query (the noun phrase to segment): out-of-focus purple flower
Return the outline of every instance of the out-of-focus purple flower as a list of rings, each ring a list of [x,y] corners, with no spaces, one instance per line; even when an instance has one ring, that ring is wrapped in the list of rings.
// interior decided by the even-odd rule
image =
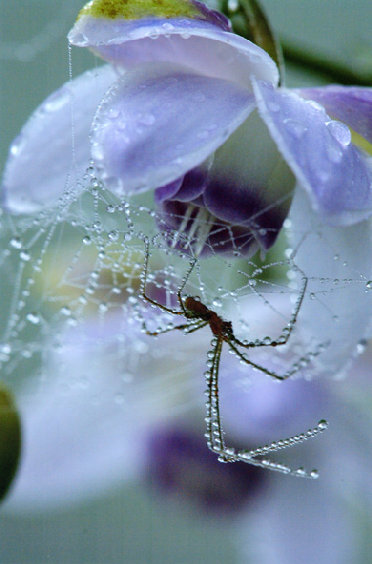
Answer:
[[[293,465],[317,466],[320,472],[319,481],[305,481],[239,463],[219,464],[203,442],[203,360],[211,336],[207,329],[197,335],[184,335],[176,331],[156,340],[140,332],[140,325],[128,315],[114,315],[102,320],[66,330],[61,336],[60,348],[52,350],[47,365],[51,378],[36,389],[25,389],[19,401],[24,423],[24,454],[18,477],[3,510],[28,512],[57,509],[103,495],[119,484],[142,480],[158,490],[164,503],[167,494],[190,507],[194,502],[213,518],[222,519],[226,526],[233,515],[238,549],[247,554],[258,554],[264,563],[298,562],[298,553],[303,561],[338,562],[343,554],[353,561],[353,551],[357,550],[358,529],[348,503],[361,501],[369,513],[372,506],[370,468],[371,457],[370,410],[364,398],[371,393],[368,375],[371,358],[362,358],[350,382],[307,381],[300,379],[279,383],[240,364],[228,354],[223,359],[220,381],[222,414],[227,439],[243,446],[256,446],[306,429],[324,415],[330,420],[330,429],[323,435],[285,452],[271,453],[271,457]],[[265,317],[259,308],[249,310],[262,329],[277,324],[271,309]],[[269,362],[265,351],[256,351],[261,362]],[[286,357],[278,354],[272,363],[284,362]],[[274,303],[276,309],[283,307],[280,296]]]
[[[146,479],[150,484],[155,492],[168,495],[181,502],[192,503],[208,514],[224,516],[238,512],[241,508],[261,494],[264,488],[267,476],[263,470],[248,464],[221,464],[213,453],[207,450],[203,434],[194,429],[175,424],[157,428],[149,435],[147,450],[147,466]]]
[[[35,112],[12,147],[3,182],[5,206],[16,212],[31,210],[56,201],[66,187],[66,171],[70,171],[70,181],[85,169],[91,156],[106,186],[118,194],[132,194],[154,189],[163,228],[182,232],[197,253],[218,252],[230,253],[235,249],[248,256],[260,249],[264,252],[273,244],[288,212],[295,185],[305,191],[313,209],[323,222],[335,226],[354,225],[372,214],[371,159],[352,142],[349,126],[371,141],[372,92],[370,88],[331,87],[300,90],[277,89],[278,71],[270,57],[258,46],[232,33],[226,18],[194,0],[183,0],[169,5],[148,4],[144,10],[134,2],[115,6],[103,0],[95,0],[84,7],[69,35],[71,44],[90,48],[112,64],[81,75],[47,99]],[[75,154],[71,155],[71,114],[74,118]],[[91,149],[87,143],[90,129]]]

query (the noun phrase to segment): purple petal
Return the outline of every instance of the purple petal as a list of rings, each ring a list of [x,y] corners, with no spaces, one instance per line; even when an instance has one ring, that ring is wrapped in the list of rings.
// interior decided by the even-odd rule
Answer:
[[[206,207],[219,219],[252,231],[262,249],[266,250],[272,246],[287,215],[295,182],[292,172],[282,158],[261,119],[254,112],[216,153],[209,177],[208,184],[203,196]]]
[[[161,495],[167,494],[175,496],[185,502],[192,502],[209,514],[215,514],[220,517],[227,514],[235,513],[242,509],[243,505],[256,500],[262,492],[262,487],[268,484],[268,473],[251,465],[245,464],[221,464],[217,459],[216,455],[208,450],[201,433],[182,428],[172,427],[156,428],[149,438],[148,445],[148,479],[154,489],[158,489]]]
[[[192,74],[185,69],[153,64],[130,71],[108,92],[97,113],[93,128],[93,139],[92,154],[105,182],[116,192],[137,192],[169,184],[205,160],[246,118],[253,108],[253,98],[248,90],[223,80]]]
[[[188,202],[194,200],[200,196],[203,192],[207,183],[209,168],[208,163],[203,163],[203,164],[188,171],[185,176],[170,184],[156,189],[155,192],[155,202],[160,204],[164,201],[173,199],[182,202]]]
[[[171,199],[179,190],[183,182],[184,176],[183,176],[170,183],[163,186],[159,187],[155,190],[155,203],[159,204],[166,200]]]
[[[88,15],[82,15],[68,35],[71,44],[91,48],[106,60],[129,69],[143,63],[165,62],[184,66],[206,76],[224,79],[242,85],[251,89],[250,78],[252,74],[258,78],[276,84],[278,80],[278,72],[275,64],[266,52],[251,42],[221,28],[221,24],[213,17],[206,21],[186,17],[180,18],[146,18],[135,20],[95,18]]]
[[[4,204],[10,211],[18,213],[32,212],[46,205],[54,205],[67,189],[76,189],[77,181],[84,173],[90,161],[89,131],[95,111],[104,93],[117,76],[113,68],[108,65],[85,73],[72,81],[65,83],[61,88],[46,99],[36,110],[22,129],[21,133],[12,144],[5,170],[2,187]]]
[[[204,257],[215,254],[246,256],[253,256],[259,248],[257,239],[250,228],[238,225],[232,225],[213,216],[205,207],[201,198],[189,203],[172,200],[164,201],[159,210],[158,222],[159,228],[167,234],[166,239],[169,246],[178,248],[188,251],[192,248],[193,253]]]
[[[306,101],[293,92],[282,90],[274,90],[270,84],[254,81],[254,88],[260,113],[279,149],[295,174],[300,184],[308,191],[314,208],[329,223],[335,225],[345,225],[354,223],[370,216],[372,212],[372,189],[371,168],[366,159],[350,142],[352,138],[347,127],[339,122],[332,121],[322,109],[310,102]]]
[[[350,86],[330,85],[323,87],[298,89],[297,92],[302,96],[308,99],[313,100],[323,105],[327,112],[333,117],[345,123],[372,144],[372,88]]]

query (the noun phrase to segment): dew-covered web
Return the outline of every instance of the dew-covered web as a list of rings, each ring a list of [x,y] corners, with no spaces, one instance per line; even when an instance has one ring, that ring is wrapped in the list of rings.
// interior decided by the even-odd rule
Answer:
[[[272,255],[273,259],[247,258],[237,256],[227,257],[212,253],[205,260],[166,245],[169,235],[160,230],[161,222],[148,196],[121,202],[101,185],[95,176],[93,167],[88,167],[84,180],[85,187],[78,196],[71,191],[61,198],[58,206],[30,216],[17,217],[3,212],[1,234],[1,279],[2,313],[0,361],[3,378],[9,381],[28,379],[37,374],[42,380],[50,350],[60,347],[67,330],[75,328],[88,332],[95,326],[108,328],[111,338],[123,344],[116,349],[118,372],[131,373],[134,378],[137,366],[125,367],[129,347],[137,348],[141,357],[141,339],[145,341],[143,346],[144,355],[152,339],[140,333],[141,323],[147,311],[151,310],[150,328],[162,327],[175,321],[172,316],[156,308],[149,308],[141,298],[140,279],[143,274],[146,252],[145,242],[149,240],[149,261],[147,280],[148,291],[164,304],[179,310],[177,294],[193,259],[196,263],[183,291],[183,295],[199,296],[202,302],[225,319],[232,320],[236,336],[250,340],[272,338],[289,322],[291,310],[299,295],[300,283],[306,272],[297,267],[296,258],[306,237],[305,233],[297,249],[290,249],[286,241],[286,228]],[[336,278],[309,276],[304,303],[309,300],[322,305],[324,315],[338,323],[336,308],[330,297],[341,296],[346,287],[353,292],[365,292],[367,280],[356,271],[353,277]],[[301,346],[303,353],[322,345],[317,335],[302,336]],[[164,335],[157,339],[157,355],[167,344],[172,336]],[[133,326],[139,330],[138,339],[131,342],[126,336],[133,331]],[[266,314],[270,319],[270,327],[259,325]],[[334,263],[342,264],[342,257],[334,254]],[[186,352],[189,335],[182,335]],[[185,234],[173,233],[172,237],[185,238]],[[298,335],[301,331],[301,315],[298,322]],[[204,360],[203,356],[198,363],[202,370]],[[101,334],[97,339],[97,345],[103,339]]]
[[[64,386],[89,386],[89,375],[108,376],[115,403],[127,405],[128,389],[136,385],[135,397],[139,398],[145,389],[149,403],[160,400],[169,416],[203,402],[203,378],[211,336],[208,326],[193,336],[174,331],[155,338],[145,335],[141,329],[144,319],[151,330],[162,329],[178,322],[173,316],[144,302],[141,296],[141,286],[146,258],[146,242],[149,249],[147,277],[147,288],[150,295],[168,307],[178,309],[177,292],[183,284],[182,296],[199,296],[202,303],[226,320],[232,321],[235,335],[240,339],[250,341],[275,339],[289,322],[305,277],[308,281],[303,304],[316,303],[318,322],[308,326],[300,313],[287,351],[268,349],[260,359],[279,371],[288,351],[305,360],[304,367],[306,377],[329,370],[322,366],[322,350],[332,347],[337,337],[337,327],[342,326],[348,313],[337,304],[365,294],[372,286],[366,274],[358,270],[334,243],[331,230],[310,225],[294,226],[288,219],[278,242],[266,257],[256,256],[247,260],[239,240],[226,230],[226,236],[231,238],[231,255],[222,255],[211,246],[208,258],[196,255],[194,245],[185,232],[165,230],[164,218],[156,211],[151,193],[125,200],[116,197],[101,183],[92,164],[88,163],[84,178],[73,179],[66,170],[68,189],[56,205],[34,214],[18,216],[3,211],[1,217],[0,285],[1,305],[0,343],[0,363],[2,379],[13,388],[42,387],[62,373]],[[316,261],[307,259],[318,240],[329,247],[329,261],[317,268]],[[32,39],[34,57],[48,47],[51,31],[58,28],[57,15],[39,41]],[[236,385],[249,394],[249,380],[246,367],[236,359]],[[355,335],[355,355],[362,350],[364,334]],[[223,368],[226,350],[221,363],[221,378],[229,378]],[[192,271],[185,281],[192,260],[196,262]],[[321,329],[332,326],[331,335]],[[9,43],[7,53],[15,52]],[[338,367],[335,376],[344,368]]]

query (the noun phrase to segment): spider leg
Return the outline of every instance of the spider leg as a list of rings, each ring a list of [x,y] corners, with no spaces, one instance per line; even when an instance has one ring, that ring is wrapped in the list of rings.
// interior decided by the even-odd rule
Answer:
[[[210,369],[207,373],[207,413],[206,418],[207,428],[206,435],[208,448],[216,453],[220,462],[244,462],[259,467],[299,477],[315,479],[319,476],[317,470],[306,471],[301,467],[297,469],[293,469],[283,464],[272,461],[266,458],[259,459],[255,458],[259,456],[264,456],[268,453],[293,446],[317,435],[326,429],[329,424],[324,420],[319,421],[316,427],[298,435],[276,441],[264,446],[251,450],[239,450],[226,445],[224,439],[221,421],[219,401],[218,378],[220,360],[222,349],[223,339],[219,338],[213,345],[212,353],[212,357]]]
[[[315,437],[322,432],[328,427],[328,422],[324,420],[320,420],[314,428],[300,434],[273,442],[267,445],[251,450],[239,450],[234,453],[233,461],[241,461],[275,471],[291,475],[298,477],[314,479],[318,479],[318,472],[314,469],[309,472],[302,467],[300,467],[294,470],[287,466],[280,463],[277,463],[265,458],[258,460],[254,457],[261,456],[265,456],[268,452],[272,452],[290,447],[299,444],[304,441]]]
[[[300,360],[293,363],[292,364],[285,374],[279,374],[247,358],[244,354],[240,352],[234,344],[235,340],[229,338],[227,341],[230,347],[235,353],[243,362],[272,377],[279,380],[285,380],[293,375],[308,364],[309,364],[312,359],[323,351],[325,345],[320,345],[317,351],[310,352],[308,355],[301,357]]]
[[[206,435],[208,448],[219,455],[219,460],[226,461],[225,452],[225,445],[223,437],[223,432],[221,423],[219,403],[218,376],[220,360],[222,349],[223,341],[220,337],[215,340],[212,340],[212,357],[209,369],[206,373],[207,387],[206,396],[207,394],[206,411]]]
[[[183,303],[182,299],[181,294],[184,289],[187,282],[196,263],[197,259],[195,258],[190,264],[189,268],[185,275],[183,279],[182,284],[178,290],[177,295],[180,306],[183,311],[183,314],[187,316],[187,311]]]
[[[235,344],[245,348],[249,348],[265,346],[270,346],[277,347],[275,346],[285,345],[288,341],[297,321],[297,318],[303,302],[307,287],[308,283],[308,279],[304,273],[300,271],[302,275],[302,285],[299,297],[296,303],[294,310],[288,323],[282,330],[281,334],[274,340],[257,342],[258,341],[248,342],[243,342],[238,339],[233,335],[232,338]]]
[[[182,301],[180,301],[182,307],[182,311],[177,311],[167,307],[162,304],[151,298],[146,294],[147,279],[148,268],[149,254],[149,242],[146,237],[145,244],[145,257],[143,273],[141,279],[141,287],[140,292],[143,299],[153,305],[158,307],[164,311],[176,315],[185,315],[185,309],[183,305]]]
[[[147,335],[156,336],[161,334],[170,332],[174,330],[186,330],[187,334],[194,332],[202,328],[208,324],[208,322],[200,321],[199,319],[190,324],[190,322],[183,324],[153,331],[149,331],[146,326],[144,321],[142,326]]]

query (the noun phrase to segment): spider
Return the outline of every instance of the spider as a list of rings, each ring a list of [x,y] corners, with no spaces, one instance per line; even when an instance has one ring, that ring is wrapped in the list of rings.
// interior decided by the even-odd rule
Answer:
[[[305,294],[308,282],[307,277],[296,267],[302,275],[302,285],[299,296],[288,324],[283,329],[279,337],[274,340],[252,341],[242,341],[235,336],[231,322],[225,320],[214,311],[208,308],[198,297],[190,296],[182,297],[182,293],[196,263],[196,259],[192,261],[179,289],[176,296],[181,310],[175,310],[162,304],[148,296],[146,292],[149,255],[149,243],[146,239],[144,270],[142,278],[141,293],[142,298],[147,302],[170,314],[185,317],[187,322],[154,331],[148,331],[144,321],[143,328],[147,335],[154,336],[174,330],[181,330],[187,334],[192,333],[209,325],[213,336],[209,353],[208,369],[205,374],[207,383],[206,422],[206,435],[208,448],[217,454],[219,462],[235,462],[240,461],[264,468],[304,478],[317,478],[319,473],[315,470],[307,471],[302,468],[292,469],[287,466],[262,457],[272,452],[298,444],[319,434],[327,428],[328,424],[326,420],[320,420],[314,428],[300,434],[288,438],[282,439],[252,450],[244,449],[237,449],[226,445],[220,415],[218,375],[223,344],[226,343],[234,354],[244,363],[271,377],[281,381],[285,380],[294,374],[321,351],[311,352],[299,362],[294,363],[285,374],[279,374],[249,359],[239,348],[250,349],[263,346],[278,347],[287,343],[295,325]]]

